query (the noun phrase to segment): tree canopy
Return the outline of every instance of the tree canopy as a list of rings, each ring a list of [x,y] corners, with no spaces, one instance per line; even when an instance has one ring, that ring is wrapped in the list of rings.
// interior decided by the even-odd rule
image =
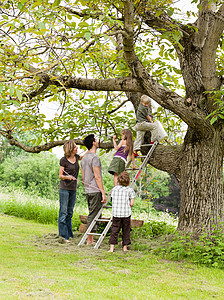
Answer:
[[[177,146],[178,140],[172,145],[159,145],[149,162],[156,167],[175,175],[181,185],[181,205],[179,230],[200,232],[204,226],[208,231],[223,218],[223,192],[222,173],[223,151],[223,58],[224,5],[222,1],[192,1],[198,11],[182,13],[172,0],[153,1],[143,0],[105,1],[59,1],[22,0],[18,1],[1,1],[0,6],[1,13],[0,86],[1,96],[0,131],[12,144],[31,152],[39,152],[63,144],[65,139],[74,138],[78,144],[82,144],[82,136],[90,132],[96,132],[105,140],[99,145],[106,149],[112,147],[110,136],[124,127],[132,127],[134,123],[134,111],[124,106],[130,102],[135,111],[141,94],[147,94],[161,106],[158,112],[161,117],[165,114],[164,125],[168,129],[184,120],[188,128],[183,144]],[[27,145],[22,144],[17,137],[24,131],[34,131],[37,138]],[[58,105],[55,115],[48,120],[43,107],[46,102]],[[172,137],[176,137],[173,130]]]
[[[134,78],[123,56],[123,43],[122,32],[124,28],[124,6],[123,2],[97,1],[55,1],[54,3],[46,1],[23,1],[17,2],[9,1],[1,3],[1,43],[0,60],[1,75],[0,79],[1,101],[1,133],[6,136],[12,141],[16,134],[25,131],[34,131],[38,139],[33,139],[33,146],[55,141],[47,146],[30,149],[24,146],[24,150],[37,151],[55,146],[64,142],[58,140],[70,138],[80,138],[84,134],[95,131],[106,140],[125,126],[132,127],[134,123],[133,109],[118,110],[124,107],[131,96],[123,93],[142,92],[142,88]],[[156,14],[160,15],[165,8],[174,13],[169,7],[171,3],[143,3],[136,3],[139,12],[136,16],[136,31],[135,36],[136,50],[142,62],[159,82],[173,90],[180,87],[178,80],[181,72],[178,68],[168,64],[170,59],[177,59],[173,49],[169,48],[170,44],[165,38],[164,34],[158,37],[155,30],[151,30],[147,25],[142,22],[142,14],[146,11],[155,10]],[[45,107],[48,102],[54,103],[55,115],[48,120]],[[166,117],[168,127],[173,127],[173,121]],[[135,109],[139,99],[134,99],[133,102]],[[87,93],[87,89],[95,92]],[[108,91],[103,93],[95,91]]]

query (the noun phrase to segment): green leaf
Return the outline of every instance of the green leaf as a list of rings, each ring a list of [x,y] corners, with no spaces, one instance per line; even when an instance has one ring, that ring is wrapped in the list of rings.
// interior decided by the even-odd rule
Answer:
[[[16,94],[19,100],[21,101],[22,99],[22,94],[20,90],[16,89]]]
[[[215,116],[211,119],[211,122],[210,120],[211,125],[215,123],[217,120],[218,118],[219,117]]]
[[[85,22],[81,22],[77,25],[82,28],[90,26],[89,25],[89,24]]]
[[[168,16],[172,16],[174,12],[174,10],[172,9],[168,9],[167,12]]]
[[[46,24],[42,22],[38,22],[39,28],[42,29],[46,29],[45,25]]]
[[[89,32],[85,32],[85,35],[84,36],[86,40],[90,40],[91,36],[91,33]]]
[[[51,5],[54,7],[60,6],[59,5],[61,1],[62,0],[55,0],[53,4]]]
[[[18,2],[18,6],[19,10],[22,10],[23,8],[23,6],[21,2]]]
[[[14,94],[14,88],[12,87],[10,87],[10,96],[13,96]]]

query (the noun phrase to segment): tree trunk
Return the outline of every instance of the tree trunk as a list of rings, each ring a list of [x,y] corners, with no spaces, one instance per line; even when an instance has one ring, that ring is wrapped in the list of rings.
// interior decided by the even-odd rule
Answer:
[[[221,224],[223,216],[223,146],[220,132],[216,131],[213,136],[205,140],[189,130],[185,139],[185,147],[183,150],[183,156],[181,162],[181,178],[180,182],[181,188],[181,204],[178,230],[183,231],[186,233],[194,233],[197,237],[204,230],[210,233]]]

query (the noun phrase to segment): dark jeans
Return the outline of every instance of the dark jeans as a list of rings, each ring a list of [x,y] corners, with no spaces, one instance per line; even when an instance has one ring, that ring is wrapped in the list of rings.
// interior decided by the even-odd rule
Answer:
[[[118,235],[120,231],[121,227],[122,229],[122,246],[131,244],[130,236],[131,222],[130,223],[131,216],[127,217],[120,218],[118,217],[113,217],[112,221],[112,225],[110,238],[109,243],[114,245],[118,244]]]
[[[102,196],[101,192],[96,192],[98,193],[94,193],[86,194],[87,203],[88,203],[89,214],[87,218],[87,228],[88,228],[97,214],[101,208],[103,204],[101,201],[102,201]],[[98,227],[97,224],[96,224],[92,230],[92,232],[96,232]]]
[[[76,198],[76,190],[70,190],[60,189],[59,192],[59,199],[60,205],[58,223],[59,235],[67,240],[71,237],[73,239],[72,222],[73,211],[74,207]]]

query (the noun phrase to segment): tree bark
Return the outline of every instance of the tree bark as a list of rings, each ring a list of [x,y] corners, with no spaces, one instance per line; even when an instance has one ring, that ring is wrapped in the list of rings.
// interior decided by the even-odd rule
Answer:
[[[180,182],[181,190],[181,201],[179,222],[178,226],[178,230],[188,233],[193,233],[197,236],[202,233],[203,229],[211,233],[215,228],[220,225],[223,220],[223,144],[220,131],[216,131],[213,136],[206,140],[200,137],[193,131],[189,130],[186,136],[182,158],[180,167],[181,171],[181,178]]]

